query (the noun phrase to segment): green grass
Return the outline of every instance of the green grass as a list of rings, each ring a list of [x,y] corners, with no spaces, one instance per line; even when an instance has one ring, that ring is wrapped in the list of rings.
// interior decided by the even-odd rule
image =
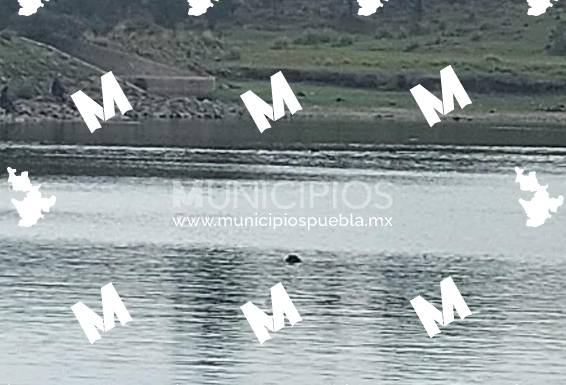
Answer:
[[[557,22],[550,14],[541,19],[526,16],[526,3],[504,8],[496,5],[491,9],[479,10],[459,5],[429,10],[420,24],[420,32],[409,32],[390,21],[385,27],[378,26],[362,33],[353,33],[319,29],[318,34],[327,35],[330,41],[307,45],[296,43],[314,31],[290,26],[276,32],[253,29],[226,27],[222,33],[225,44],[240,49],[240,60],[207,61],[206,66],[218,69],[241,66],[313,69],[333,69],[349,72],[413,72],[425,74],[437,74],[442,67],[451,64],[458,71],[489,73],[512,73],[540,79],[552,79],[558,77],[566,77],[566,68],[563,57],[546,55],[544,47],[547,43],[550,30]],[[352,38],[352,45],[337,46],[336,40],[341,37]],[[291,43],[281,49],[273,49],[282,38]],[[475,15],[470,21],[470,12]]]
[[[547,55],[545,49],[551,29],[561,22],[562,8],[558,5],[548,11],[546,15],[535,18],[527,16],[527,5],[525,0],[514,3],[482,2],[482,7],[474,7],[456,2],[451,6],[436,6],[429,1],[421,21],[412,20],[410,15],[402,13],[388,14],[380,11],[370,18],[328,23],[318,19],[272,23],[237,26],[233,23],[217,26],[214,31],[200,30],[189,24],[177,28],[149,27],[116,28],[104,37],[121,46],[125,50],[187,70],[194,69],[213,72],[220,78],[220,83],[229,83],[240,88],[219,88],[212,97],[241,104],[239,94],[251,89],[266,100],[272,99],[269,78],[235,81],[232,72],[242,67],[275,69],[325,70],[350,74],[379,73],[393,76],[399,74],[419,74],[438,78],[440,69],[451,64],[458,75],[512,75],[520,79],[561,81],[566,79],[566,57]],[[414,109],[415,105],[408,89],[388,92],[308,83],[290,82],[302,104],[335,110],[371,111],[377,108]],[[48,52],[0,38],[0,72],[10,79],[23,77],[43,87],[56,72],[63,72],[70,80],[87,78],[83,69]],[[557,95],[488,95],[472,95],[474,111],[534,111],[564,103]]]
[[[346,110],[362,112],[370,112],[385,108],[406,109],[416,109],[416,104],[409,91],[381,91],[305,83],[291,83],[292,88],[303,106],[317,107],[328,110]],[[566,96],[562,97],[553,94],[547,95],[509,95],[475,94],[471,93],[473,111],[477,113],[487,113],[491,111],[502,112],[531,112],[540,111],[546,107],[552,107],[562,104],[566,104]],[[212,97],[237,103],[241,102],[240,95],[248,90],[251,90],[266,101],[271,102],[271,88],[269,82],[253,81],[243,81],[239,82],[230,82],[231,88],[221,88],[215,91]],[[465,111],[472,110],[468,107]]]
[[[439,78],[439,70],[451,64],[459,75],[511,75],[520,79],[560,81],[566,79],[565,57],[547,55],[545,49],[551,29],[560,22],[561,8],[542,18],[527,17],[527,2],[519,2],[512,6],[503,7],[495,3],[486,9],[475,9],[458,4],[440,9],[429,9],[419,24],[420,33],[408,31],[406,26],[411,23],[384,19],[383,24],[371,25],[364,31],[338,31],[320,27],[318,34],[327,34],[329,38],[312,38],[313,31],[295,26],[281,26],[276,32],[253,28],[225,28],[222,33],[224,43],[241,51],[238,60],[207,61],[204,66],[220,72],[241,67],[280,69],[327,70],[349,73],[421,74]],[[300,97],[301,103],[336,110],[370,111],[379,108],[415,108],[414,101],[408,91],[390,92],[325,85],[291,82],[291,86]],[[556,95],[471,95],[474,109],[477,113],[539,111],[546,107],[553,107],[566,102]],[[270,82],[251,79],[237,83],[242,89],[219,89],[214,96],[239,102],[239,95],[249,88],[268,101],[271,97]],[[335,42],[343,35],[352,41],[350,45],[338,46]],[[313,42],[307,45],[299,43],[309,39]]]
[[[452,5],[429,3],[420,22],[413,20],[405,13],[386,14],[380,11],[370,18],[354,19],[347,21],[325,21],[307,15],[311,20],[286,22],[284,18],[270,25],[261,25],[261,21],[252,25],[238,26],[232,23],[216,26],[214,31],[199,31],[189,24],[174,30],[163,28],[139,28],[133,32],[116,29],[109,34],[110,39],[120,42],[127,50],[188,69],[196,63],[202,68],[220,73],[238,67],[289,68],[309,70],[326,69],[356,73],[364,72],[415,73],[437,76],[440,69],[450,64],[460,73],[514,74],[539,79],[566,78],[566,69],[564,57],[548,55],[545,50],[551,30],[560,22],[562,8],[555,6],[544,17],[528,17],[526,0],[513,3],[484,2],[476,7],[456,2]]]
[[[91,70],[63,56],[26,42],[16,37],[12,37],[4,33],[0,38],[0,64],[1,84],[7,84],[12,94],[22,98],[35,96],[41,94],[47,94],[51,83],[59,72],[65,79],[65,84],[73,89],[79,89],[88,84],[91,77],[97,74]]]
[[[453,65],[457,71],[489,73],[513,73],[535,78],[549,79],[566,76],[566,68],[563,57],[547,55],[543,49],[546,40],[539,41],[540,49],[527,49],[522,44],[509,47],[507,43],[494,41],[488,43],[474,42],[465,47],[453,44],[426,45],[417,39],[403,39],[407,42],[377,40],[366,36],[355,36],[355,42],[350,46],[332,48],[330,43],[319,44],[315,46],[304,46],[291,43],[287,49],[271,49],[278,37],[274,36],[265,40],[265,33],[259,32],[253,40],[253,44],[248,40],[239,38],[235,31],[229,44],[239,47],[241,59],[218,62],[208,62],[207,66],[217,69],[234,66],[259,67],[296,68],[308,70],[319,69],[333,69],[348,72],[409,72],[427,74],[438,74],[439,70],[447,65]],[[285,35],[291,42],[297,37],[295,33],[290,32]],[[414,44],[418,47],[408,52],[402,50]]]
[[[283,18],[271,23],[259,21],[251,25],[241,26],[229,23],[216,26],[213,32],[198,30],[189,24],[174,30],[163,28],[141,28],[128,32],[118,29],[111,32],[109,38],[120,43],[127,50],[188,69],[196,66],[229,78],[229,71],[242,67],[311,70],[329,70],[347,73],[386,73],[391,74],[412,73],[437,77],[443,66],[452,65],[458,74],[466,75],[483,74],[510,74],[531,79],[552,80],[566,79],[565,57],[547,55],[545,51],[551,30],[560,22],[562,10],[560,6],[553,7],[544,17],[528,17],[526,0],[513,3],[483,2],[478,6],[456,2],[452,4],[427,2],[425,12],[420,21],[413,20],[406,11],[388,14],[380,11],[370,18],[326,21],[307,14],[303,21],[287,21]]]
[[[294,83],[290,85],[302,104],[314,106],[363,110],[370,110],[374,108],[387,106],[404,108],[409,107],[413,101],[409,92],[378,92],[361,89],[322,85],[317,85],[306,83]],[[227,89],[217,89],[212,96],[233,102],[240,102],[240,95],[246,91],[251,90],[266,101],[271,101],[271,87],[269,82],[251,81],[246,81],[242,82],[231,82],[232,87],[236,86],[239,88]]]

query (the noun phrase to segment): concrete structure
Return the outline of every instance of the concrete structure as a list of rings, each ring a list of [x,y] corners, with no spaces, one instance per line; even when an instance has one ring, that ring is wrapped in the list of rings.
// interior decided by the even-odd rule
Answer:
[[[168,96],[175,96],[179,97],[186,96],[196,96],[203,97],[208,95],[216,88],[216,78],[209,76],[160,76],[142,75],[140,76],[122,76],[123,79],[151,93]]]
[[[216,82],[214,77],[207,75],[201,75],[194,73],[190,73],[135,55],[120,51],[116,48],[112,48],[110,43],[105,47],[87,42],[67,39],[58,39],[55,41],[51,40],[50,44],[62,51],[74,57],[91,64],[101,69],[105,72],[112,71],[116,76],[134,84],[150,93],[166,96],[205,96],[214,91]]]

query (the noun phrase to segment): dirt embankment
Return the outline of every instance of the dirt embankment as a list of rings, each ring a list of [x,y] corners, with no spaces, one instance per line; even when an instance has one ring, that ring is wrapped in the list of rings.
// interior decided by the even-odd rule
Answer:
[[[27,40],[11,34],[6,34],[0,37],[0,52],[10,53],[0,60],[1,88],[7,87],[0,103],[0,123],[55,121],[80,121],[81,117],[70,97],[75,91],[82,90],[95,101],[102,102],[102,95],[100,85],[100,76],[108,70],[93,65],[47,45]],[[119,82],[133,107],[125,116],[118,114],[115,119],[135,121],[151,119],[219,119],[229,116],[240,115],[242,111],[241,106],[206,97],[198,97],[193,95],[163,96],[146,91],[117,76]],[[57,94],[53,94],[52,85],[56,78],[63,89]]]
[[[218,75],[242,80],[252,79],[265,80],[281,69],[288,81],[299,82],[307,82],[346,87],[362,88],[383,91],[406,91],[418,84],[432,90],[440,88],[439,76],[427,76],[415,73],[359,73],[317,69],[315,70],[289,68],[232,66],[224,70],[217,71]],[[538,94],[563,92],[566,85],[566,81],[556,80],[540,80],[505,74],[490,74],[476,73],[472,74],[458,73],[459,78],[468,92],[483,93]]]

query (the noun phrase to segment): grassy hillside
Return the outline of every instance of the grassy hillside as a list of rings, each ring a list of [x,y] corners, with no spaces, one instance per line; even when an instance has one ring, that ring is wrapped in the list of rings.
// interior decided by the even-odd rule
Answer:
[[[197,69],[217,75],[221,85],[213,97],[239,104],[239,95],[250,88],[268,100],[270,96],[269,75],[282,69],[301,98],[317,111],[352,113],[392,109],[415,109],[408,89],[419,82],[432,89],[437,88],[440,69],[451,64],[471,94],[482,94],[481,100],[473,97],[475,115],[502,111],[539,113],[565,110],[559,95],[566,84],[565,56],[555,55],[566,50],[566,31],[563,4],[559,3],[540,18],[527,16],[527,1],[456,1],[442,0],[426,2],[422,14],[417,14],[402,0],[389,2],[373,16],[366,17],[344,14],[349,1],[325,0],[316,5],[287,0],[280,4],[271,3],[260,6],[251,1],[240,1],[233,18],[219,18],[213,13],[223,10],[221,2],[206,15],[198,18],[184,17],[179,24],[155,24],[152,17],[137,17],[123,20],[111,28],[94,28],[83,35],[96,42],[108,40],[121,46],[123,50],[186,69]],[[0,46],[0,69],[9,77],[22,72],[33,74],[63,72],[76,79],[83,76],[66,63],[32,60],[25,48]],[[44,80],[32,74],[28,81],[42,87]],[[25,64],[25,70],[16,70],[18,61]]]
[[[565,57],[549,53],[552,32],[562,25],[563,8],[551,8],[546,15],[537,18],[527,16],[527,2],[495,2],[476,1],[474,6],[457,2],[449,4],[439,1],[436,6],[429,5],[421,17],[417,18],[401,9],[390,10],[385,7],[369,18],[355,17],[345,19],[343,23],[315,18],[293,18],[289,20],[279,17],[277,23],[268,24],[264,20],[243,25],[223,23],[210,30],[195,27],[190,19],[173,30],[161,27],[141,28],[126,34],[127,27],[120,26],[104,36],[120,43],[124,48],[155,59],[161,56],[181,67],[199,66],[221,78],[221,86],[214,96],[238,103],[241,92],[251,89],[265,98],[270,99],[269,75],[280,69],[287,73],[296,93],[312,107],[328,111],[361,112],[391,108],[396,109],[415,108],[408,89],[425,78],[432,89],[438,86],[439,70],[451,64],[466,86],[483,96],[473,105],[478,114],[505,111],[539,112],[564,110],[563,102],[556,95],[566,82]]]
[[[71,87],[79,89],[87,86],[91,77],[96,76],[97,72],[85,67],[63,55],[58,54],[34,45],[26,43],[13,34],[2,32],[0,36],[0,71],[2,83],[9,86],[14,92],[14,96],[20,98],[29,98],[41,94],[47,94],[50,84],[59,72],[63,73],[67,84]]]
[[[214,31],[194,36],[194,18],[188,19],[175,30],[143,28],[125,35],[119,33],[127,28],[116,28],[109,37],[120,41],[129,49],[150,55],[157,50],[167,52],[166,59],[172,58],[181,64],[191,57],[199,58],[202,65],[213,71],[223,71],[237,66],[311,69],[333,69],[358,73],[377,71],[393,73],[412,72],[436,75],[441,67],[451,64],[461,72],[512,74],[536,78],[553,79],[566,76],[563,57],[550,55],[546,51],[551,31],[561,23],[562,7],[551,8],[546,15],[537,18],[528,16],[526,1],[504,2],[475,1],[476,6],[438,1],[426,9],[426,13],[417,20],[399,9],[388,13],[387,5],[370,18],[356,17],[343,22],[317,19],[313,22],[308,14],[305,19],[292,22],[281,20],[269,27],[262,22],[241,25],[226,22],[216,25]],[[199,55],[202,50],[214,49],[219,46],[230,54]],[[187,55],[190,50],[186,45],[187,40],[192,40],[197,49]]]

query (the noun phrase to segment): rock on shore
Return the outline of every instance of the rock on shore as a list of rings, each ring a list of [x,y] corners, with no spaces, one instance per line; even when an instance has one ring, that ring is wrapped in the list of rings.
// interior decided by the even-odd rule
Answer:
[[[117,109],[115,120],[123,120],[136,121],[162,119],[220,119],[230,116],[237,116],[243,114],[243,107],[236,105],[230,105],[220,101],[203,98],[188,97],[168,98],[153,95],[141,94],[133,95],[127,92],[129,101],[134,109],[122,116]],[[14,101],[15,112],[8,113],[0,107],[0,123],[58,121],[82,121],[81,116],[70,97],[65,102],[49,96],[40,96],[30,99]],[[99,93],[86,93],[101,105]]]

